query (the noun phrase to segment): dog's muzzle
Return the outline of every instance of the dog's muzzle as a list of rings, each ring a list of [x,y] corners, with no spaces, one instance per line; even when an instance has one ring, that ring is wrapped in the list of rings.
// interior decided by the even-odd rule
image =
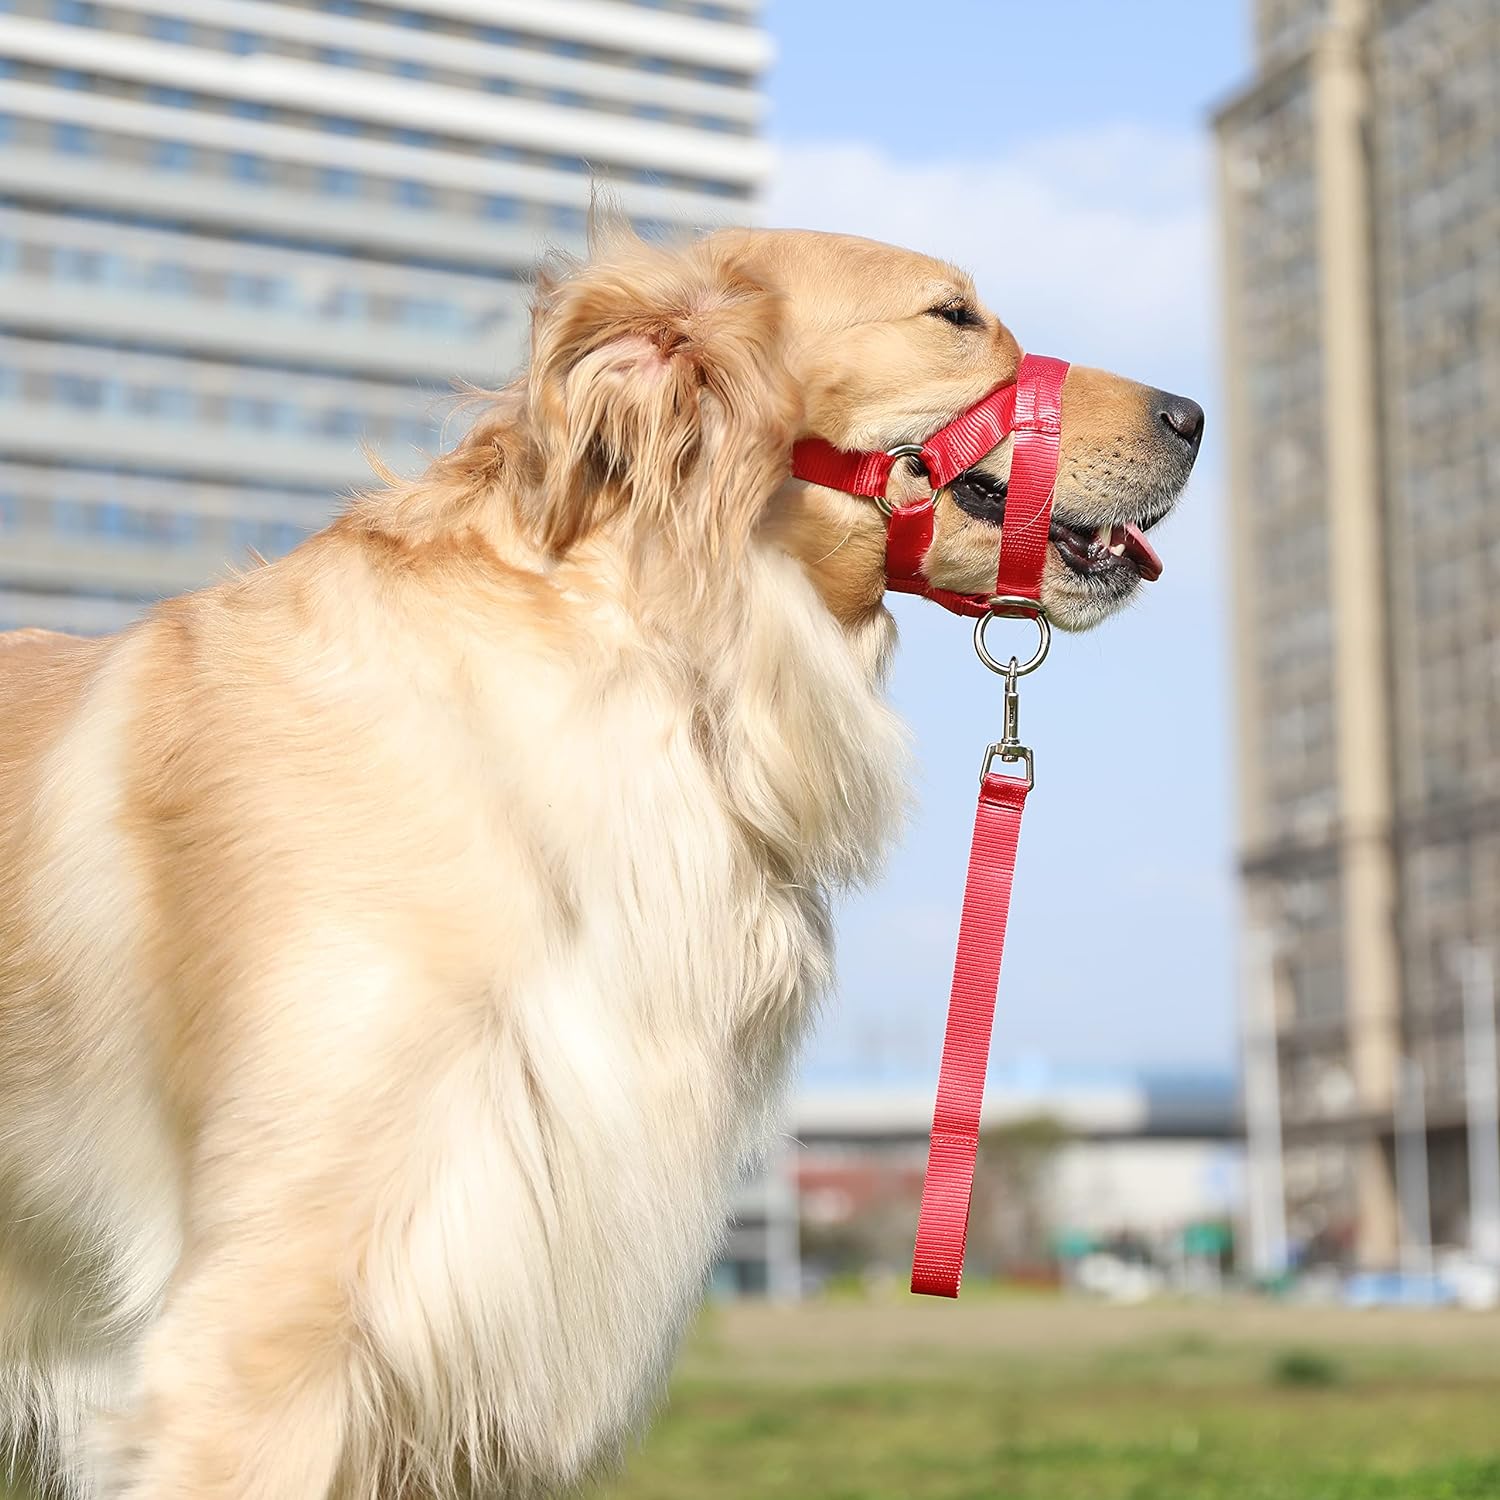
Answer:
[[[971,617],[1021,613],[1042,617],[1041,582],[1047,551],[1060,446],[1062,385],[1070,365],[1066,361],[1030,354],[1022,358],[1015,381],[996,388],[920,444],[903,444],[884,452],[849,452],[818,438],[801,439],[793,448],[792,473],[797,478],[875,501],[888,519],[886,579],[888,589],[931,599],[953,612]],[[965,595],[934,586],[922,568],[933,538],[935,495],[988,455],[1007,435],[1014,437],[997,580],[992,595]],[[925,498],[907,506],[893,506],[885,496],[894,466],[907,458],[922,468],[932,489]]]

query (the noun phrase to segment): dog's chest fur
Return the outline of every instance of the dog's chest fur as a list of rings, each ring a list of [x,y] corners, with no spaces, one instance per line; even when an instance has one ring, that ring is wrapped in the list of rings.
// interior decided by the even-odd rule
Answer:
[[[904,798],[905,742],[879,691],[891,627],[883,616],[856,639],[834,624],[789,559],[766,555],[754,571],[743,625],[725,661],[663,664],[640,650],[581,665],[559,722],[553,693],[517,715],[515,677],[500,715],[540,731],[514,747],[530,796],[518,829],[513,767],[502,777],[503,837],[494,852],[495,888],[507,903],[516,851],[527,850],[526,963],[517,971],[514,923],[504,922],[490,1029],[446,1058],[446,1075],[427,1091],[398,1234],[377,1241],[370,1262],[368,1318],[401,1383],[422,1386],[436,1335],[453,1367],[441,1379],[463,1397],[455,1431],[409,1434],[414,1446],[436,1451],[451,1441],[547,1480],[575,1473],[627,1432],[658,1388],[723,1231],[730,1189],[773,1125],[790,1056],[832,971],[828,898],[880,858]]]

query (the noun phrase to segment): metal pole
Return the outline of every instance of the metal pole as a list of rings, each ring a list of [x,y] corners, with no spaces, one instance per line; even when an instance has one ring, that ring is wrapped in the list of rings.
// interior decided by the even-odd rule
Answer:
[[[1500,1067],[1497,1063],[1495,984],[1493,965],[1488,950],[1470,945],[1458,954],[1464,1006],[1465,1095],[1466,1103],[1470,1202],[1470,1250],[1476,1260],[1500,1267]]]
[[[1428,1151],[1425,1106],[1425,1085],[1421,1065],[1411,1058],[1399,1058],[1396,1065],[1395,1114],[1397,1186],[1401,1226],[1400,1259],[1402,1271],[1408,1275],[1430,1277],[1433,1271],[1428,1173]]]
[[[799,1301],[801,1290],[800,1226],[797,1168],[798,1146],[790,1137],[780,1141],[767,1163],[766,1180],[766,1220],[767,1294],[773,1301]]]
[[[1244,993],[1243,1012],[1244,1094],[1247,1138],[1247,1165],[1252,1274],[1259,1280],[1280,1276],[1287,1268],[1287,1253],[1275,993],[1275,942],[1271,933],[1257,927],[1246,933],[1242,979]]]

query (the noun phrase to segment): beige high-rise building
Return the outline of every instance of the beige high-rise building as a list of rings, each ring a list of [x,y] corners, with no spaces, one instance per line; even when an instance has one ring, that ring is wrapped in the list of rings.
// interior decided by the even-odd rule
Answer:
[[[1256,77],[1217,116],[1223,228],[1239,715],[1241,849],[1252,1054],[1262,1021],[1274,1032],[1275,1068],[1250,1070],[1251,1106],[1279,1113],[1282,1171],[1269,1217],[1312,1256],[1368,1266],[1394,1264],[1404,1247],[1472,1243],[1485,1204],[1495,1121],[1487,1103],[1484,961],[1500,949],[1500,134],[1500,6],[1493,0],[1257,0]]]

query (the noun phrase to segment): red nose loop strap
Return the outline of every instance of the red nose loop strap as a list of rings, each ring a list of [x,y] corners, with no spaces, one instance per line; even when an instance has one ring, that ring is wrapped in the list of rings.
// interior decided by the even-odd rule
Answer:
[[[1021,821],[1031,783],[1030,754],[1016,739],[1016,677],[1038,663],[1045,651],[1046,623],[1040,600],[1059,456],[1062,388],[1069,366],[1065,361],[1027,354],[1020,363],[1015,383],[996,389],[913,451],[846,453],[817,438],[795,444],[792,471],[799,478],[879,501],[889,516],[886,567],[888,589],[928,597],[957,613],[980,616],[996,613],[1042,615],[1043,650],[1022,668],[1013,657],[1006,672],[1006,738],[990,748],[982,775],[913,1261],[912,1291],[951,1298],[958,1295],[963,1265],[986,1072]],[[992,451],[1008,435],[1014,437],[994,595],[964,595],[934,586],[925,570],[934,534],[935,494]],[[924,468],[934,493],[913,504],[891,508],[884,499],[892,471],[901,456],[914,457]],[[1024,779],[991,771],[995,759],[1026,764]],[[983,661],[1002,671],[984,648],[982,625],[975,636]]]
[[[1022,358],[1015,382],[997,388],[929,437],[911,457],[923,468],[934,492],[951,483],[1014,433],[996,594],[1040,601],[1041,574],[1045,560],[1058,455],[1062,385],[1069,367],[1065,361],[1029,354]],[[935,586],[926,576],[925,562],[933,537],[933,494],[913,504],[890,509],[887,554],[887,587],[928,598],[957,613],[975,616],[988,612],[991,594],[964,595]],[[797,478],[884,503],[891,474],[900,458],[889,453],[843,451],[817,437],[794,444],[792,471]]]
[[[1060,444],[1062,388],[1069,367],[1068,362],[1030,354],[1023,359],[1018,375],[1012,425],[1013,451],[1006,498],[996,596],[1032,599],[1040,606],[1042,578],[1046,559]]]

